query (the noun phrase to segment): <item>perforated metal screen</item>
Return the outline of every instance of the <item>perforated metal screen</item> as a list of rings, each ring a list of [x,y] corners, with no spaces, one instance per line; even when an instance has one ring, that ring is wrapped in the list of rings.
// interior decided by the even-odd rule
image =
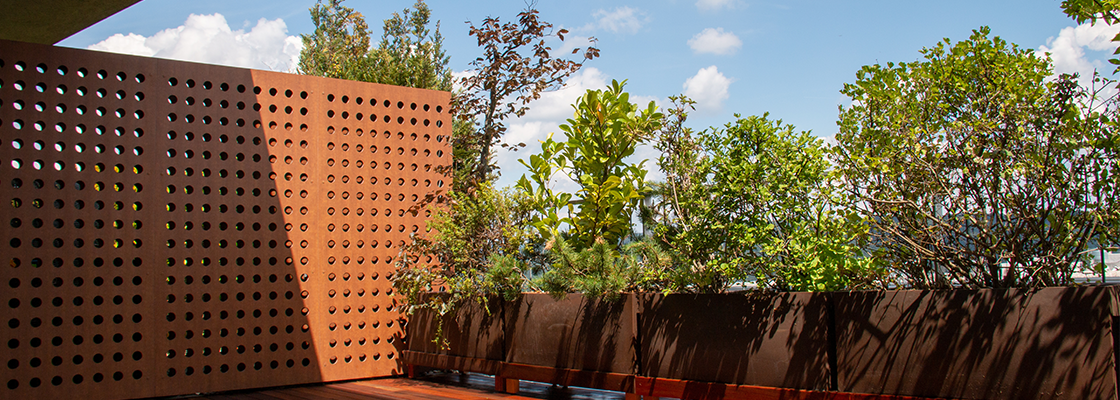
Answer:
[[[0,172],[6,204],[0,208],[0,249],[8,265],[2,268],[4,324],[0,328],[5,350],[0,398],[86,397],[109,398],[158,396],[380,376],[401,372],[397,357],[401,320],[391,289],[392,261],[410,233],[424,231],[425,215],[409,211],[418,200],[449,185],[439,167],[450,163],[448,93],[0,41]]]

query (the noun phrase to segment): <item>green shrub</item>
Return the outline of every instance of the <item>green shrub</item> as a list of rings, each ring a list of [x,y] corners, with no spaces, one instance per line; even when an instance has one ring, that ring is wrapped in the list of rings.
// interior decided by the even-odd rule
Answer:
[[[426,236],[414,234],[411,243],[404,247],[396,263],[398,271],[393,281],[394,289],[404,297],[410,313],[415,308],[429,308],[442,314],[466,301],[472,300],[482,302],[489,296],[499,295],[511,300],[521,293],[527,283],[525,267],[531,265],[534,239],[526,233],[530,206],[525,197],[511,190],[495,190],[488,184],[481,184],[472,195],[451,193],[448,204],[428,206],[432,216],[428,223],[429,232]],[[421,298],[424,293],[443,290],[450,294],[450,298],[432,297],[427,303]]]
[[[797,132],[793,126],[770,119],[765,115],[742,118],[719,129],[711,129],[695,134],[677,124],[665,124],[679,128],[664,131],[659,137],[658,148],[665,152],[659,161],[667,176],[657,231],[659,237],[678,257],[677,290],[716,292],[754,280],[759,286],[783,290],[820,291],[865,287],[874,284],[880,273],[875,263],[859,251],[866,233],[865,222],[843,208],[835,190],[823,142],[806,131]],[[686,99],[670,114],[682,119]]]

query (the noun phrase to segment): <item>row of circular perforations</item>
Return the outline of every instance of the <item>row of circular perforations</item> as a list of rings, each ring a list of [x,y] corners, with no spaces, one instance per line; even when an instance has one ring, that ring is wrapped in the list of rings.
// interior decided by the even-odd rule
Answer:
[[[349,326],[352,318],[346,314],[352,309],[366,307],[382,307],[389,316],[382,322],[386,356],[391,358],[395,356],[391,346],[405,321],[396,310],[390,280],[393,272],[392,261],[410,235],[423,229],[425,216],[415,206],[429,192],[443,186],[442,178],[432,172],[444,162],[444,137],[430,129],[442,127],[442,121],[436,119],[443,111],[441,107],[389,99],[382,100],[380,105],[400,113],[395,119],[387,115],[380,120],[386,125],[367,125],[345,120],[348,114],[361,115],[361,98],[350,103],[348,95],[340,95],[327,116],[340,115],[345,121],[330,121],[333,125],[328,127],[325,146],[328,159],[324,170],[326,209],[327,262],[333,267],[327,277],[329,291],[343,294],[328,301],[329,326]],[[373,263],[381,262],[387,267],[381,270],[386,279],[383,284],[367,287],[350,279],[352,274],[361,274],[360,266],[348,263],[352,259],[359,260],[367,254]],[[363,158],[372,156],[370,167],[394,172],[394,176],[380,182],[372,180],[363,184],[359,171]],[[332,335],[327,343],[332,348],[350,342],[352,336],[343,330],[340,334]],[[374,295],[382,291],[385,300],[381,303],[362,300],[361,293],[367,289]],[[362,225],[377,225],[379,220],[382,225],[379,236],[362,233]],[[347,350],[331,352],[330,362],[338,357],[349,357]],[[362,251],[363,240],[368,240],[373,251]],[[363,204],[372,208],[368,215],[362,216]],[[383,218],[378,219],[378,209],[383,207]],[[332,101],[334,95],[328,94],[327,101]],[[355,292],[357,297],[346,295]]]
[[[144,110],[139,108],[147,96],[140,88],[146,77],[142,74],[130,75],[124,72],[111,73],[105,70],[92,72],[82,67],[72,73],[67,66],[49,67],[43,63],[33,67],[19,60],[10,66],[0,65],[0,69],[6,70],[4,75],[16,77],[10,81],[0,80],[0,107],[9,118],[0,118],[0,124],[16,135],[9,144],[16,149],[32,149],[36,152],[18,154],[2,162],[18,170],[62,171],[67,170],[100,172],[114,168],[121,170],[131,168],[129,156],[139,156],[145,151],[144,147],[127,145],[128,136],[141,137],[145,132],[136,126],[144,117]],[[114,159],[122,164],[87,163],[79,160],[89,154],[123,156]],[[67,123],[79,119],[89,123]]]
[[[4,383],[11,389],[137,381],[144,376],[145,343],[152,339],[144,333],[151,316],[142,312],[150,302],[142,268],[150,263],[137,253],[150,246],[140,239],[140,229],[144,224],[138,212],[146,206],[137,196],[146,189],[139,177],[143,170],[140,160],[146,149],[137,142],[146,133],[140,126],[145,116],[144,74],[134,74],[46,64],[10,63],[0,58],[0,168],[6,195],[4,241],[7,316],[4,333],[8,354],[4,361],[11,377]]]
[[[236,374],[315,367],[316,361],[307,316],[310,311],[302,302],[312,294],[299,286],[295,266],[309,264],[308,257],[295,257],[292,250],[310,247],[309,239],[292,239],[290,232],[299,230],[301,210],[281,205],[278,179],[294,179],[273,172],[260,118],[262,105],[255,100],[262,88],[251,85],[172,76],[167,79],[167,123],[164,180],[167,216],[162,227],[166,232],[167,289],[165,372],[168,377],[188,379],[215,374]]]
[[[314,127],[294,123],[287,114],[265,115],[268,126],[270,157],[278,174],[284,177],[280,184],[283,205],[301,210],[300,216],[318,216],[317,220],[300,223],[297,235],[312,237],[313,249],[307,249],[309,254],[326,257],[311,265],[310,274],[300,275],[303,281],[321,289],[312,312],[321,313],[316,334],[320,352],[329,364],[339,366],[394,358],[397,354],[392,349],[398,314],[386,289],[391,287],[384,272],[392,270],[393,242],[389,240],[407,218],[403,212],[411,203],[411,190],[403,185],[394,185],[394,178],[408,165],[420,169],[402,147],[397,154],[379,152],[382,147],[396,141],[387,130],[379,134],[379,129],[393,128],[392,117],[365,120],[360,111],[333,111],[334,96],[327,94],[328,119],[335,117],[353,120],[355,128],[334,126]],[[346,224],[346,231],[360,232],[360,239],[338,241],[324,236],[324,223],[324,219],[344,218],[355,225]],[[306,109],[302,96],[290,96],[286,89],[267,109],[272,110]],[[358,186],[352,191],[338,192],[328,189],[343,179]],[[346,169],[345,178],[318,175],[314,172],[333,168]],[[300,182],[312,181],[319,185],[313,189],[298,185],[286,186],[297,175]],[[355,145],[348,142],[338,145],[334,135],[354,139]],[[332,152],[348,151],[352,157],[343,157]],[[350,252],[340,256],[332,253],[345,248]],[[279,94],[280,90],[268,90],[269,95]],[[361,99],[354,99],[353,104],[363,103]],[[336,282],[348,282],[342,288]],[[320,95],[310,100],[324,100]],[[411,139],[420,139],[420,135],[412,135]],[[265,102],[273,99],[263,96]]]

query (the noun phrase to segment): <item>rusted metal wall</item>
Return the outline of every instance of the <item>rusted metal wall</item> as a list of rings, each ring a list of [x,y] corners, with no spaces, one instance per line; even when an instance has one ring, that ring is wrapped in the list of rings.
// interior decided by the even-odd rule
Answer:
[[[416,365],[438,367],[442,369],[452,369],[496,375],[500,373],[500,363],[505,360],[505,322],[504,318],[506,302],[495,296],[483,304],[471,301],[467,302],[457,309],[441,316],[434,310],[423,308],[416,310],[408,324],[408,338],[417,340],[409,340],[406,352],[402,353],[405,362]],[[446,293],[432,293],[427,295],[449,297]],[[411,361],[409,357],[421,357]]]
[[[425,214],[411,209],[418,201],[451,185],[440,167],[450,164],[448,93],[0,41],[0,174],[6,203],[0,208],[0,253],[8,265],[2,268],[4,324],[0,330],[5,349],[0,398],[84,397],[89,398],[145,397],[339,380],[399,373],[401,318],[390,286],[394,258],[410,233],[424,231]]]
[[[627,374],[634,373],[637,356],[636,339],[636,300],[634,295],[626,294],[615,300],[589,298],[579,294],[569,294],[559,300],[545,293],[525,294],[510,303],[505,312],[506,362],[568,369]]]
[[[830,376],[827,307],[827,295],[820,293],[783,293],[741,294],[647,295],[641,306],[641,375],[659,378],[813,390],[830,390]]]
[[[833,293],[836,319],[838,390],[848,392],[940,398],[991,399],[1112,399],[1117,397],[1114,337],[1115,287],[1082,287],[1078,288],[1007,289],[936,291],[898,291]]]
[[[474,302],[440,320],[431,312],[417,314],[409,328],[410,347],[402,356],[414,366],[455,369],[499,375],[498,388],[512,378],[630,392],[637,395],[679,398],[947,398],[977,399],[1068,398],[1117,399],[1117,356],[1120,286],[934,291],[909,290],[819,293],[646,294],[625,296],[617,302],[596,300],[573,294],[558,300],[543,294],[526,294],[514,301],[493,301],[486,306],[495,314],[489,316]],[[441,322],[450,350],[432,343]],[[504,325],[493,321],[504,314]]]

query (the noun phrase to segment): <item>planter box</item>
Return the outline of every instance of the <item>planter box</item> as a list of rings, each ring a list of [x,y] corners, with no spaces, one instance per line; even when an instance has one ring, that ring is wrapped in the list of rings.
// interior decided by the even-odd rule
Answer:
[[[1117,373],[1114,354],[1115,288],[1087,287],[1024,290],[901,291],[833,293],[836,317],[838,389],[847,392],[892,394],[912,396],[984,399],[1057,398],[1116,398]]]
[[[508,344],[502,376],[573,386],[580,386],[631,392],[636,359],[635,295],[624,295],[616,302],[588,298],[573,293],[558,301],[547,294],[525,294],[507,305],[505,333]]]
[[[475,303],[443,318],[451,349],[441,349],[430,341],[435,333],[433,315],[418,313],[408,326],[410,350],[404,353],[404,362],[413,365],[496,374],[499,390],[516,390],[516,379],[620,391],[638,395],[686,398],[890,398],[894,396],[990,399],[1049,398],[1117,398],[1117,352],[1120,336],[1115,330],[1120,318],[1117,286],[1023,290],[896,291],[815,293],[743,293],[712,295],[628,295],[611,302],[574,295],[557,300],[543,294],[526,294],[513,302],[491,301],[490,309],[502,311],[489,316]]]
[[[408,350],[402,353],[405,363],[443,369],[451,369],[495,375],[500,373],[500,364],[504,357],[504,322],[502,315],[504,304],[500,299],[490,299],[486,306],[470,301],[457,310],[446,314],[441,319],[436,312],[425,310],[417,311],[408,323]],[[442,324],[442,333],[448,344],[445,348],[435,341],[440,324]],[[443,294],[431,294],[431,296],[440,296]]]
[[[827,295],[810,293],[738,293],[715,295],[645,295],[640,308],[641,375],[653,378],[814,390],[829,390],[830,384]]]

